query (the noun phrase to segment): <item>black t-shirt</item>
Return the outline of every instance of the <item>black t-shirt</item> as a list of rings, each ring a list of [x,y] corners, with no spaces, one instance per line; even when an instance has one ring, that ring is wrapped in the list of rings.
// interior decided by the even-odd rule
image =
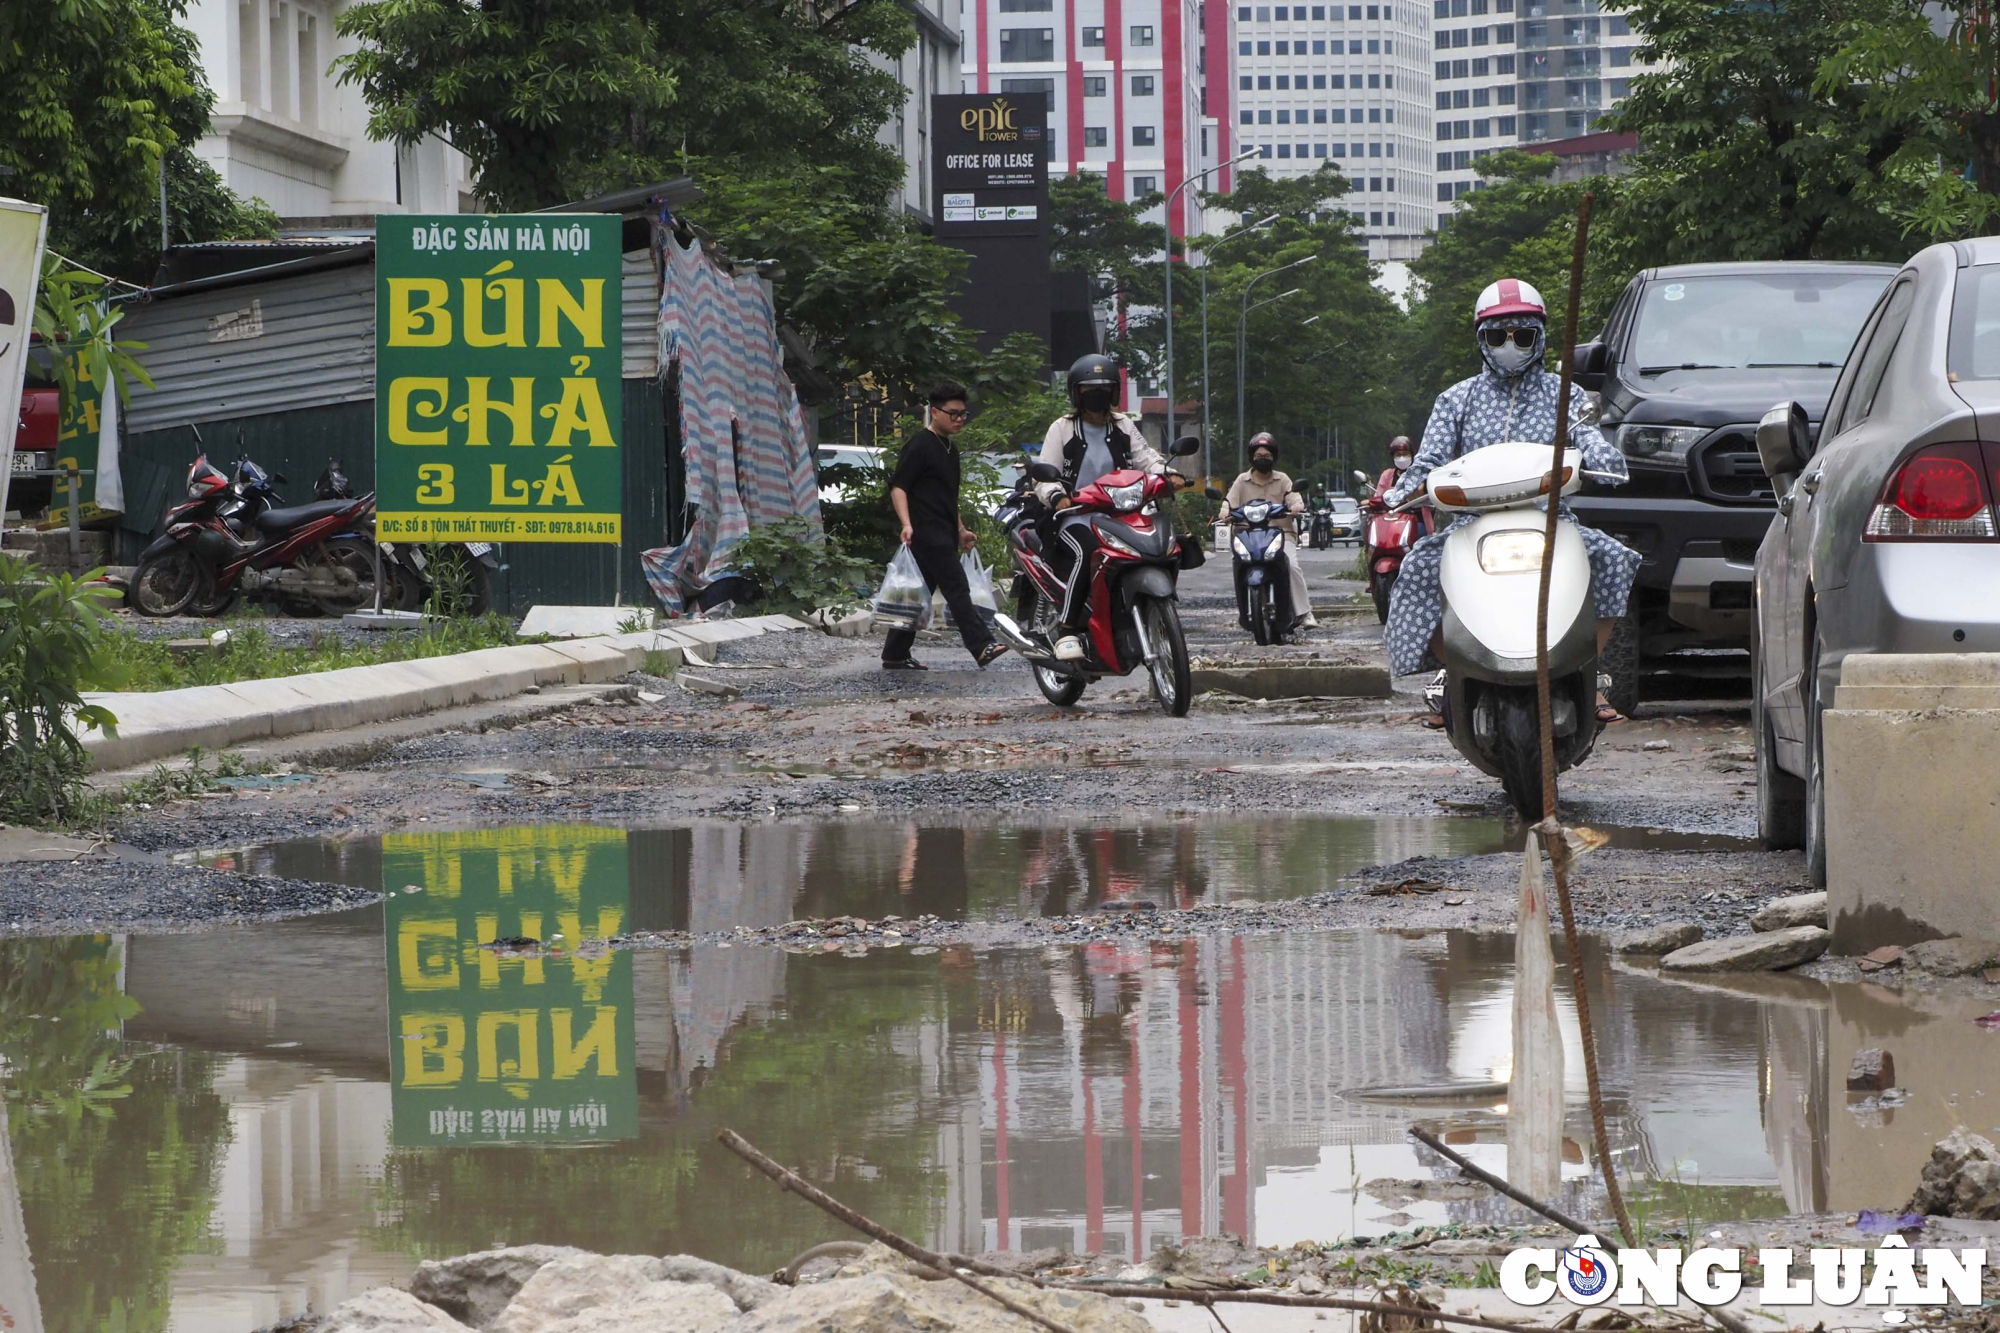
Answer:
[[[960,519],[958,502],[961,477],[961,459],[955,446],[934,432],[926,428],[913,436],[904,448],[889,486],[906,491],[914,544],[930,546],[957,546]]]

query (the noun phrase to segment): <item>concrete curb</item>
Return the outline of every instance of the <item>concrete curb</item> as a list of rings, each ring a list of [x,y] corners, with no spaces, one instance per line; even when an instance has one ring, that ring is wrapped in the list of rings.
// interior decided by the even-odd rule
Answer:
[[[1192,672],[1192,687],[1197,694],[1213,690],[1261,699],[1346,696],[1384,699],[1392,694],[1390,680],[1386,667],[1366,664],[1304,664],[1221,668],[1195,668]]]
[[[534,687],[601,683],[640,668],[649,653],[662,653],[677,670],[687,650],[808,626],[788,616],[770,615],[709,622],[694,622],[648,631],[483,650],[447,656],[169,691],[87,694],[87,701],[108,707],[119,720],[115,737],[93,732],[83,742],[97,770],[123,769],[158,762],[195,748],[213,749],[310,732],[340,730],[445,708],[512,697]]]

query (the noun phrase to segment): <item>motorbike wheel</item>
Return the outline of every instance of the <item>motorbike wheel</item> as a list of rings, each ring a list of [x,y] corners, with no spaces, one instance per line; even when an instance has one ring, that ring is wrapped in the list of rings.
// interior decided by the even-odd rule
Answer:
[[[1542,769],[1536,695],[1533,689],[1521,687],[1495,687],[1498,730],[1495,759],[1500,770],[1503,790],[1524,823],[1534,824],[1544,817]]]
[[[1379,574],[1375,577],[1373,585],[1373,599],[1379,622],[1386,625],[1391,603],[1391,598],[1398,572],[1392,570],[1385,574]]]
[[[1083,694],[1087,681],[1081,673],[1063,672],[1040,666],[1030,666],[1031,673],[1039,690],[1050,703],[1058,707],[1072,707]],[[1037,594],[1033,584],[1025,581],[1017,602],[1017,623],[1040,632],[1052,642],[1059,615],[1059,607]]]
[[[202,593],[207,580],[198,562],[188,550],[176,548],[142,562],[133,574],[129,587],[129,600],[140,614],[151,617],[166,617],[184,614]]]
[[[332,595],[311,595],[311,602],[323,613],[330,616],[341,616],[374,603],[376,586],[374,567],[375,553],[371,542],[359,537],[341,537],[324,543],[313,566],[322,574],[331,573],[341,577],[342,591]],[[350,592],[347,578],[350,574],[353,580]]]
[[[439,544],[426,549],[429,565],[427,575],[419,584],[417,609],[427,610],[434,614],[456,617],[480,618],[490,613],[492,606],[491,570],[459,544]]]
[[[1259,585],[1248,589],[1248,614],[1255,643],[1265,647],[1274,641],[1275,615],[1268,585]]]
[[[1184,634],[1175,603],[1168,599],[1152,598],[1142,608],[1148,638],[1154,651],[1154,660],[1149,669],[1154,695],[1164,711],[1174,717],[1185,717],[1192,702],[1191,667]]]

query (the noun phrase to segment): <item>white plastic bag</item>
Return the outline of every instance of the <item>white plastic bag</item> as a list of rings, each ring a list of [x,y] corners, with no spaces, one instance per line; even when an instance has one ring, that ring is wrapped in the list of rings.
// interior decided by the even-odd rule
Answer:
[[[929,621],[931,594],[912,550],[907,546],[899,546],[887,566],[884,581],[873,598],[872,608],[876,621],[891,629],[921,630]]]
[[[973,604],[984,612],[997,613],[998,607],[990,570],[975,552],[962,555],[961,563],[967,578]]]
[[[961,565],[967,580],[971,600],[990,637],[996,630],[996,617],[999,610],[990,571],[976,553],[968,552],[961,556]],[[953,620],[947,604],[945,615],[948,621]]]
[[[1554,1199],[1559,1195],[1564,1104],[1564,1049],[1555,1000],[1555,970],[1550,937],[1549,901],[1538,838],[1530,831],[1524,850],[1517,917],[1511,1069],[1507,1121],[1507,1177],[1510,1183],[1539,1199]]]

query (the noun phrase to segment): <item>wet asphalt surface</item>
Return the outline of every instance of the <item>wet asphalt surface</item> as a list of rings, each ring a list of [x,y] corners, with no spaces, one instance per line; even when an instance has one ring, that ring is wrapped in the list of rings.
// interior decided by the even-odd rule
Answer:
[[[1220,812],[1282,812],[1490,819],[1507,814],[1499,787],[1422,726],[1418,680],[1400,681],[1394,698],[1258,701],[1202,694],[1185,720],[1164,716],[1140,675],[1095,683],[1072,710],[1050,707],[1012,657],[981,673],[956,641],[927,633],[917,652],[931,671],[884,673],[877,665],[881,641],[792,632],[724,645],[699,675],[741,692],[733,699],[639,679],[656,701],[601,703],[505,729],[437,734],[395,744],[360,768],[316,770],[312,782],[132,809],[107,831],[124,846],[164,856],[290,839],[562,821],[657,826],[700,820],[890,819],[934,813],[1121,822]],[[1746,700],[1703,686],[1701,699],[1656,699],[1601,737],[1592,758],[1562,780],[1564,822],[1740,837],[1739,851],[1598,850],[1578,863],[1576,903],[1586,929],[1608,931],[1659,920],[1696,920],[1712,935],[1737,932],[1762,900],[1805,887],[1800,857],[1754,851],[1754,774]],[[1375,868],[1288,902],[1097,917],[1059,932],[1048,919],[1011,925],[940,923],[925,938],[995,942],[1362,926],[1511,928],[1519,858],[1506,855],[1419,861]],[[88,929],[161,929],[352,905],[355,891],[167,864],[105,860],[0,866],[0,932],[37,934]],[[1380,662],[1380,630],[1345,547],[1305,555],[1320,626],[1303,645],[1257,649],[1236,625],[1226,558],[1183,578],[1182,616],[1197,664],[1264,660]],[[1423,881],[1422,891],[1368,893],[1409,879]],[[258,756],[284,761],[281,742]]]

